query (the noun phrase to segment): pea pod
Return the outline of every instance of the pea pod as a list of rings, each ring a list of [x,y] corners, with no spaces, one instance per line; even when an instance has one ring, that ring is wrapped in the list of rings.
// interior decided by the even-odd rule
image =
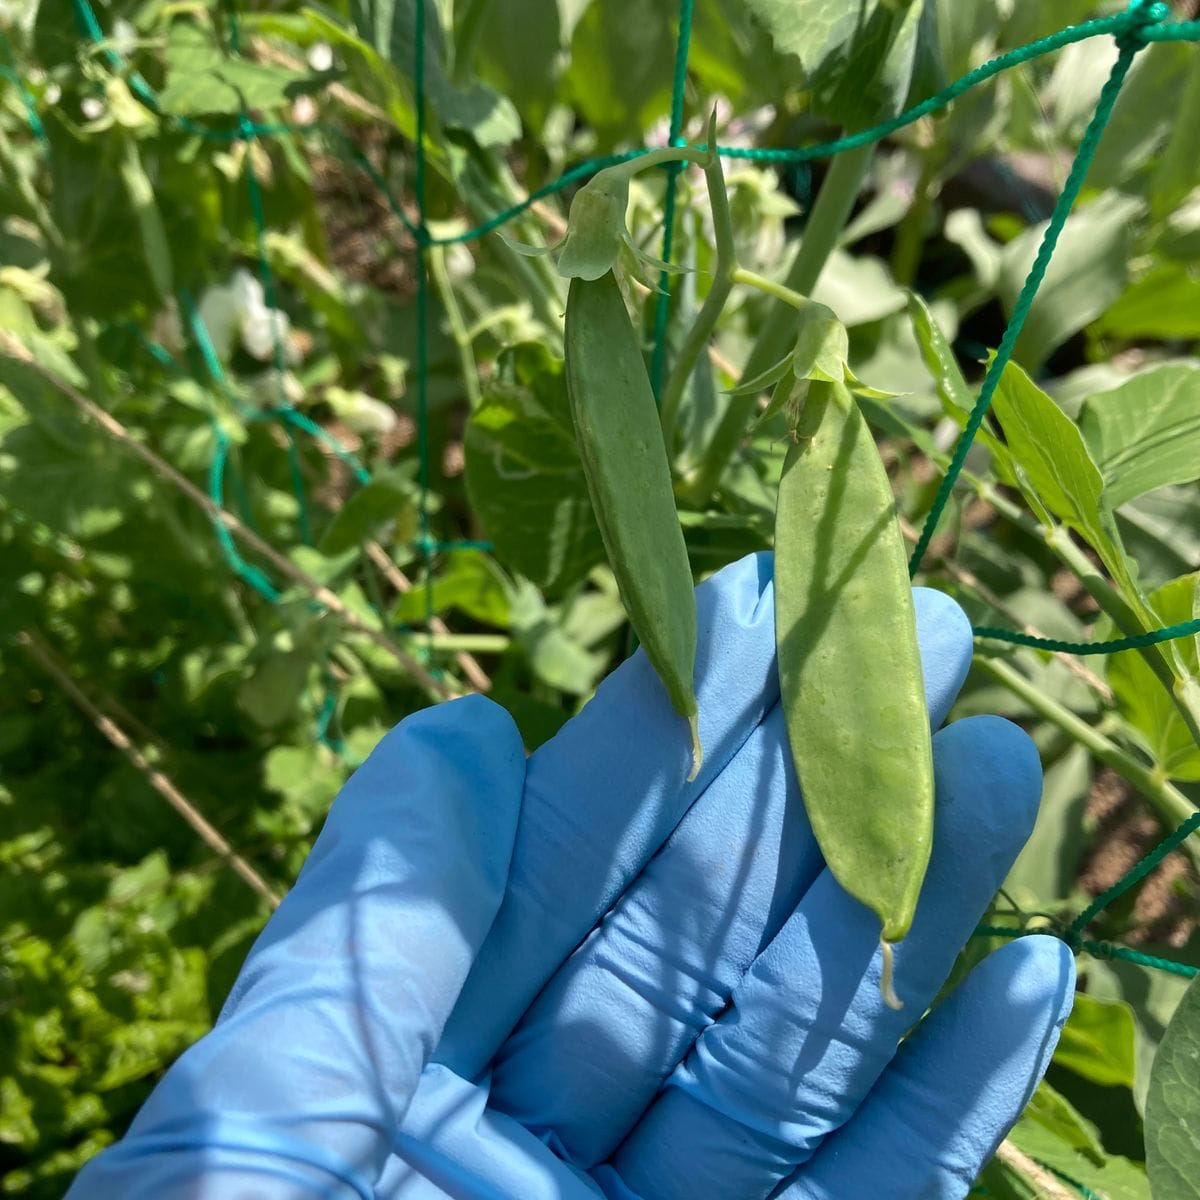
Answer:
[[[823,856],[841,887],[880,916],[884,943],[900,940],[909,929],[930,854],[934,799],[932,754],[911,587],[890,484],[867,424],[845,384],[814,380],[809,387],[782,470],[775,529],[775,600],[778,667],[788,735],[807,812]],[[890,967],[890,950],[885,944],[885,969]]]
[[[594,280],[572,278],[567,301],[565,339],[566,379],[577,443],[599,529],[629,618],[675,709],[690,722],[693,745],[692,780],[698,772],[701,760],[693,679],[697,633],[692,574],[673,495],[669,462],[641,348],[612,271]]]

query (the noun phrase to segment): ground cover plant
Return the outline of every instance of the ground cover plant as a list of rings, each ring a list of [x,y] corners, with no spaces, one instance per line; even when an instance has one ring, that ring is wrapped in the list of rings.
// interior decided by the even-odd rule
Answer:
[[[756,549],[778,548],[780,669],[789,716],[802,725],[815,688],[862,712],[861,665],[885,642],[895,709],[888,756],[826,752],[798,764],[814,825],[833,871],[900,938],[919,882],[932,783],[906,576],[951,593],[976,625],[976,664],[952,717],[1000,711],[1032,732],[1047,772],[1038,826],[959,967],[1023,931],[1053,930],[1079,951],[1080,993],[1045,1083],[978,1186],[978,1195],[1188,1196],[1200,1174],[1189,1050],[1197,1039],[1197,801],[1200,797],[1200,366],[1200,158],[1196,152],[1200,30],[1188,5],[700,0],[691,5],[562,0],[233,4],[47,0],[0,7],[0,665],[0,1017],[0,1187],[6,1195],[58,1196],[80,1164],[119,1134],[159,1074],[212,1020],[252,939],[297,872],[336,790],[392,723],[443,696],[482,689],[511,711],[530,750],[547,740],[640,641],[680,714],[680,744],[701,755],[704,716],[692,697],[692,582]],[[891,830],[879,805],[844,812],[847,763],[866,790],[881,763],[917,785]],[[824,595],[819,653],[799,638],[832,555],[867,592]],[[946,86],[1006,53],[1005,70],[949,94]]]

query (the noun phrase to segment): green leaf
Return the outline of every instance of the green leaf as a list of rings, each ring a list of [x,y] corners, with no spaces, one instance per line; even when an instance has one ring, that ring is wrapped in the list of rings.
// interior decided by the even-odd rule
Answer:
[[[1080,427],[1103,477],[1106,501],[1114,508],[1165,485],[1190,482],[1200,477],[1200,367],[1181,364],[1164,366],[1142,372],[1116,388],[1089,398],[1080,412]]]
[[[1086,1155],[1075,1149],[1035,1121],[1022,1118],[1009,1135],[1019,1149],[1041,1164],[1052,1168],[1067,1178],[1085,1186],[1106,1200],[1152,1200],[1146,1176],[1140,1166],[1121,1156],[1108,1156],[1100,1167]]]
[[[1023,472],[1037,499],[1055,516],[1087,539],[1102,555],[1110,537],[1102,507],[1103,477],[1090,456],[1080,431],[1045,392],[1036,386],[1021,368],[1010,362],[1004,369],[991,406],[1000,423],[1013,458]]]
[[[1055,1135],[1068,1146],[1082,1153],[1099,1166],[1104,1166],[1105,1154],[1095,1125],[1081,1114],[1063,1095],[1044,1080],[1039,1085],[1025,1110],[1025,1118],[1037,1123]]]
[[[406,541],[414,537],[417,531],[415,491],[408,470],[396,469],[379,473],[367,484],[356,490],[336,515],[319,540],[318,549],[325,556],[336,556],[379,535],[384,526],[393,521],[397,522],[396,539]]]
[[[923,93],[940,87],[941,70],[936,35],[936,4],[924,0],[898,5],[887,0],[868,0],[851,6],[838,0],[748,0],[749,11],[772,36],[777,51],[797,55],[803,67],[814,113],[851,128],[861,128],[900,112],[915,90]]]
[[[157,96],[162,111],[179,116],[218,114],[233,115],[250,108],[276,108],[282,106],[317,82],[313,76],[273,66],[261,65],[241,58],[225,57],[210,32],[196,23],[176,19],[169,30],[166,53],[167,81]]]
[[[452,607],[479,621],[505,629],[510,624],[510,599],[506,581],[489,556],[482,552],[462,550],[450,553],[441,572],[435,576],[432,586],[432,610],[437,615]],[[427,588],[424,581],[418,581],[411,591],[401,596],[393,613],[393,621],[414,624],[423,622],[427,614]]]
[[[1130,339],[1192,339],[1200,337],[1200,280],[1185,264],[1167,263],[1156,267],[1122,293],[1115,303],[1100,316],[1095,325],[1098,332]]]
[[[876,258],[853,256],[841,249],[835,249],[830,256],[815,288],[811,298],[833,310],[844,324],[850,328],[876,321],[904,308],[906,301],[904,291],[896,286],[883,264]]]
[[[1106,673],[1119,710],[1156,764],[1172,778],[1187,781],[1200,781],[1200,751],[1171,698],[1138,653],[1126,652],[1109,656]],[[1164,626],[1191,620],[1195,615],[1195,591],[1200,574],[1188,574],[1165,584],[1150,595],[1150,603]],[[1174,643],[1185,667],[1194,677],[1200,669],[1196,638],[1184,638]]]
[[[310,654],[297,652],[271,655],[254,665],[250,677],[244,681],[238,692],[238,705],[258,724],[264,728],[273,728],[282,724],[294,711],[301,697],[312,662]]]
[[[1132,1011],[1126,1003],[1102,1001],[1081,993],[1076,995],[1072,1011],[1063,1028],[1053,1061],[1098,1084],[1133,1088],[1135,1079],[1135,1029]]]
[[[1173,1017],[1157,1053],[1151,1075],[1145,1113],[1147,1168],[1154,1196],[1163,1200],[1185,1200],[1189,1197],[1200,1197],[1200,978],[1190,985]]]
[[[513,101],[532,130],[540,130],[555,100],[555,85],[562,68],[560,15],[557,0],[505,0],[504,4],[491,4],[486,7],[476,57],[476,64],[482,78]]]
[[[1151,211],[1156,222],[1168,218],[1200,181],[1200,129],[1195,122],[1172,119],[1169,139],[1158,157],[1150,188]],[[1200,59],[1192,54],[1190,68],[1176,106],[1168,106],[1174,118],[1179,113],[1197,111],[1200,106]]]
[[[623,138],[642,143],[644,131],[670,108],[670,71],[661,68],[674,60],[675,40],[672,11],[668,5],[647,4],[642,0],[594,0],[586,9],[575,28],[571,43],[570,64],[563,80],[571,102],[596,133],[599,152],[606,152]]]
[[[1144,206],[1140,201],[1109,192],[1068,217],[1016,347],[1016,358],[1031,371],[1042,364],[1054,349],[1101,314],[1118,298],[1126,284],[1136,222]],[[1031,227],[1004,247],[997,286],[1006,316],[1010,316],[1046,230],[1044,223]]]
[[[361,37],[385,60],[390,62],[405,75],[412,77],[415,60],[416,34],[416,0],[351,0],[350,6],[352,17]],[[424,40],[424,58],[428,84],[430,73],[440,75],[445,56],[443,36],[436,3],[431,0],[418,0],[425,5]]]
[[[520,119],[511,101],[485,84],[474,82],[459,86],[448,79],[445,72],[445,48],[437,5],[430,0],[421,0],[425,5],[424,54],[423,71],[426,96],[443,124],[470,133],[480,146],[506,145],[520,134]],[[361,36],[380,56],[411,81],[416,67],[416,0],[351,0],[352,15]]]
[[[466,482],[470,501],[493,542],[498,560],[553,593],[574,584],[605,557],[574,440],[562,362],[540,344],[524,343],[504,351],[465,430]]]

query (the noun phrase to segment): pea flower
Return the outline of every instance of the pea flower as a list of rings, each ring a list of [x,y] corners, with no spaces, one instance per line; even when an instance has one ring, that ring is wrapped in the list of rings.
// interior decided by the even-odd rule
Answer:
[[[262,282],[244,268],[238,268],[229,283],[207,289],[199,302],[199,314],[219,359],[227,359],[233,350],[235,336],[249,355],[263,362],[272,362],[278,343],[285,363],[293,364],[299,361],[299,353],[290,336],[290,322],[285,312],[267,305]]]

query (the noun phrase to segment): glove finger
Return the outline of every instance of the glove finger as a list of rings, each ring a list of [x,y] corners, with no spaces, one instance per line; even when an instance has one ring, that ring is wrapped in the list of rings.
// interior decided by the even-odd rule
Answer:
[[[705,762],[697,780],[686,783],[691,754],[688,724],[675,711],[642,650],[612,673],[579,715],[531,756],[508,888],[492,930],[480,952],[434,1058],[464,1077],[478,1076],[538,992],[673,830],[681,816],[734,756],[777,698],[770,554],[749,555],[701,584],[696,591],[698,636],[695,678]]]
[[[735,990],[728,1012],[704,1034],[613,1160],[626,1185],[647,1200],[708,1195],[763,1197],[811,1156],[824,1137],[847,1121],[895,1052],[899,1039],[939,991],[957,955],[1031,830],[1041,787],[1037,753],[1025,733],[1001,718],[977,717],[961,721],[934,735],[937,805],[933,851],[912,930],[896,948],[896,989],[905,1007],[898,1012],[886,1007],[880,995],[879,919],[839,887],[827,869],[813,884],[795,912]]]
[[[804,812],[790,758],[782,708],[777,704],[718,778],[709,787],[594,933],[553,977],[499,1053],[493,1068],[492,1104],[518,1118],[569,1160],[587,1168],[607,1158],[637,1121],[700,1032],[714,1021],[753,959],[774,936],[824,866]],[[918,588],[914,594],[931,723],[943,721],[967,672],[972,652],[971,628],[961,609],[944,593]]]
[[[968,1194],[975,1178],[1020,1115],[1044,1073],[1072,1004],[1075,975],[1073,956],[1061,940],[1032,935],[1005,946],[985,959],[909,1038],[849,1123],[826,1140],[814,1157],[778,1195],[778,1200],[832,1200],[877,1194],[881,1174],[886,1172],[888,1195],[900,1200],[958,1200]]]
[[[394,1139],[393,1152],[375,1188],[374,1200],[595,1200],[600,1194],[598,1186],[583,1173],[573,1170],[517,1121],[488,1107],[488,1085],[465,1081],[438,1064],[431,1064],[424,1072],[404,1124]]]
[[[240,1181],[280,1164],[328,1186],[330,1176],[368,1196],[433,1047],[503,894],[520,801],[525,758],[519,735],[508,713],[482,697],[472,696],[416,713],[390,732],[339,795],[297,882],[255,943],[214,1030],[178,1059],[136,1118],[125,1140],[98,1158],[91,1196],[174,1195],[153,1188],[159,1166],[173,1178],[213,1179],[213,1195],[234,1194],[234,1178],[220,1174],[228,1167]],[[110,1191],[98,1181],[116,1179]]]

